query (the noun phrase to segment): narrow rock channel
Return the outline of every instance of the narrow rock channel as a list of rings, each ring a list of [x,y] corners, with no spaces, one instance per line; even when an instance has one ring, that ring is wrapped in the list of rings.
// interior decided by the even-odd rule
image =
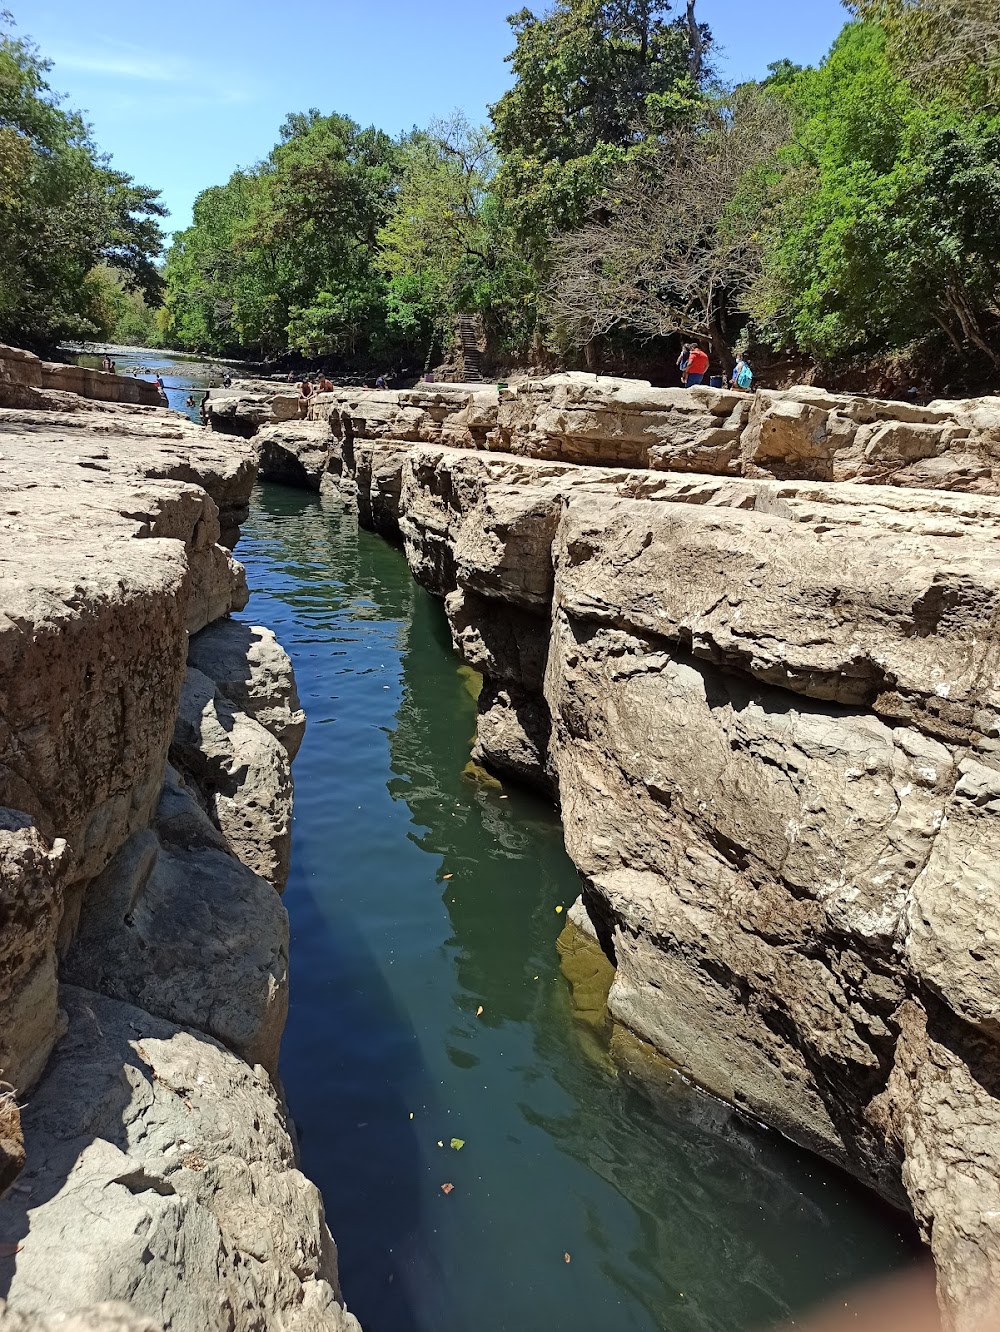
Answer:
[[[563,923],[580,887],[551,804],[466,771],[477,719],[471,677],[454,656],[441,604],[413,583],[401,551],[362,529],[341,503],[268,484],[258,490],[239,550],[254,594],[242,617],[271,626],[292,656],[309,727],[299,757],[291,874],[285,898],[292,924],[293,979],[281,1074],[300,1131],[304,1170],[323,1190],[348,1301],[368,1332],[436,1332],[569,1326],[720,1331],[768,1326],[905,1259],[909,1249],[895,1222],[839,1174],[685,1083],[606,1019],[597,950],[580,952]]]

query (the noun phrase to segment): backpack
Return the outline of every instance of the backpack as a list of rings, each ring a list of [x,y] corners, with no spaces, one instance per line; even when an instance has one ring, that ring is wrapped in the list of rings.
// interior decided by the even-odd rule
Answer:
[[[748,365],[744,364],[739,373],[737,380],[737,387],[743,390],[749,390],[753,381],[753,374]]]

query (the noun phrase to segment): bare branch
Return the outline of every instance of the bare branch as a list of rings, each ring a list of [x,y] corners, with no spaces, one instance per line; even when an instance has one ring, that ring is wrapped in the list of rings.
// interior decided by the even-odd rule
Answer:
[[[705,113],[698,123],[663,136],[654,153],[629,167],[609,188],[593,218],[577,231],[553,238],[554,270],[546,294],[547,309],[569,341],[581,346],[620,327],[648,337],[678,333],[699,337],[713,331],[721,301],[737,305],[760,272],[761,255],[758,239],[732,220],[731,206],[749,170],[768,160],[787,139],[790,126],[783,106],[758,90],[745,87]]]

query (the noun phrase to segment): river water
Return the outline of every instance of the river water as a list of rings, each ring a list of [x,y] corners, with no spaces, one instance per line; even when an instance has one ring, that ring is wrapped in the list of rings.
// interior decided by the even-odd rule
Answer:
[[[66,348],[76,363],[94,369],[102,369],[105,351],[115,359],[117,374],[136,377],[152,382],[158,374],[162,379],[169,407],[196,421],[200,421],[200,405],[207,389],[221,383],[223,369],[220,364],[200,361],[167,351],[110,345],[93,349],[82,350],[74,345]],[[187,404],[192,397],[195,401],[191,407]]]
[[[464,775],[475,725],[474,681],[453,657],[442,607],[413,583],[400,551],[365,531],[340,506],[297,491],[260,487],[239,551],[255,592],[242,618],[272,626],[292,656],[310,725],[295,770],[297,793],[292,871],[285,899],[292,921],[292,1000],[281,1071],[300,1135],[304,1170],[321,1186],[339,1250],[345,1296],[368,1332],[615,1332],[619,1329],[732,1332],[772,1325],[911,1256],[904,1229],[841,1176],[683,1082],[662,1063],[626,1046],[627,1063],[611,1058],[609,1025],[577,1004],[560,964],[559,937],[578,886],[553,810],[523,792],[484,785]]]

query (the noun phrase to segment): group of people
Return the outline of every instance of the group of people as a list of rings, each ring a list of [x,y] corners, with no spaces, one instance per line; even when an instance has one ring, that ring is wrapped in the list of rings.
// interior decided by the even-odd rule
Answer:
[[[319,374],[312,380],[305,378],[298,384],[299,396],[298,400],[300,416],[305,416],[311,399],[321,393],[333,391],[335,386],[324,374]]]
[[[710,359],[707,352],[696,342],[688,342],[683,344],[677,363],[683,388],[690,388],[704,383],[710,367]],[[754,376],[745,355],[741,353],[736,356],[735,366],[730,378],[730,386],[736,391],[751,392]],[[712,382],[714,386],[721,387],[724,380],[720,377]]]
[[[105,354],[102,363],[102,369],[106,372],[114,374],[116,373],[116,362],[109,354]]]

